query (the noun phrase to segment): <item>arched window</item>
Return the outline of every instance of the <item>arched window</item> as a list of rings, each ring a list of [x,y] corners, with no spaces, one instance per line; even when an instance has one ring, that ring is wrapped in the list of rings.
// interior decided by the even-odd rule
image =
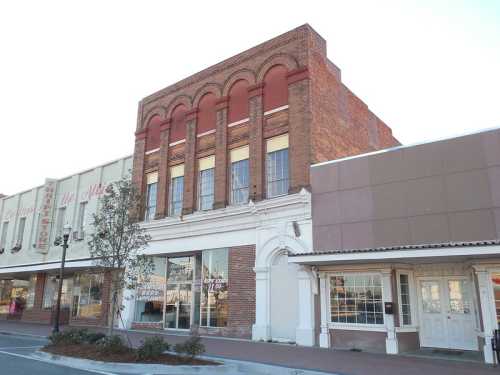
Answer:
[[[275,65],[268,70],[264,78],[264,111],[268,111],[288,104],[288,87],[286,75],[287,75],[287,70],[285,66],[281,65]]]
[[[186,116],[187,108],[182,104],[178,104],[172,112],[172,119],[170,135],[170,142],[174,142],[179,141],[185,139],[186,135]]]
[[[146,149],[146,151],[154,150],[160,147],[160,131],[161,119],[159,115],[154,115],[149,121],[147,125]]]
[[[199,102],[198,109],[197,130],[197,134],[205,133],[216,128],[216,106],[215,108],[216,96],[212,93],[206,93]]]
[[[244,119],[249,117],[248,85],[249,87],[248,81],[241,79],[235,82],[231,87],[229,94],[228,123],[233,123]]]

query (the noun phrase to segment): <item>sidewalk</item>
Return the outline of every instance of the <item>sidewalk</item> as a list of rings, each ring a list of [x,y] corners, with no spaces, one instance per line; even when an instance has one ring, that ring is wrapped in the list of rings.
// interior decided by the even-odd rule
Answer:
[[[479,363],[464,362],[393,355],[375,354],[361,352],[337,351],[327,349],[303,347],[238,340],[214,338],[203,338],[206,349],[206,355],[285,366],[295,368],[337,373],[345,375],[472,375],[500,374],[500,369]],[[0,321],[0,333],[23,334],[39,336],[46,336],[50,334],[51,327],[44,325],[6,321]],[[167,334],[159,332],[128,331],[129,336],[134,345],[138,344],[145,336],[163,334],[168,342],[173,344],[184,341],[187,336]]]

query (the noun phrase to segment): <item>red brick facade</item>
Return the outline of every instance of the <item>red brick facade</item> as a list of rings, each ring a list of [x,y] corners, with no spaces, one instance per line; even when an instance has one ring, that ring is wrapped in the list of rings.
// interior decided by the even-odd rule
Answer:
[[[228,151],[235,147],[248,144],[250,148],[250,196],[255,202],[265,197],[265,178],[264,173],[265,139],[280,134],[289,133],[290,177],[290,193],[299,191],[301,187],[309,187],[309,164],[388,147],[399,144],[388,127],[370,111],[366,105],[342,84],[339,69],[326,57],[326,43],[309,25],[304,25],[215,65],[145,98],[140,102],[139,107],[134,156],[133,180],[143,193],[145,189],[144,173],[159,171],[157,219],[168,215],[168,166],[185,163],[183,215],[191,213],[197,208],[197,159],[211,155],[216,155],[215,175],[216,179],[215,208],[222,208],[228,203]],[[150,123],[156,124],[161,121],[160,149],[147,152],[146,139],[155,138],[157,128],[147,129]],[[236,126],[228,127],[228,119],[243,117],[238,112],[246,113],[246,107],[241,102],[242,98],[248,97],[248,121]],[[185,141],[170,143],[169,128],[175,126],[175,134],[182,134],[178,128],[184,126]],[[265,106],[283,108],[280,112],[265,115]],[[288,85],[288,98],[282,94],[281,85]],[[203,129],[215,129],[215,134],[204,132]],[[247,87],[248,96],[242,95],[242,88]],[[176,115],[182,107],[182,116]]]

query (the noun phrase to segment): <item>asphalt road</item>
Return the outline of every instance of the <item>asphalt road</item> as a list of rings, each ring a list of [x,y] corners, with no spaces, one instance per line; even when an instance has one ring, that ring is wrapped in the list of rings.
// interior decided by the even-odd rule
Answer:
[[[30,358],[30,354],[47,343],[46,339],[0,334],[0,375],[93,375],[97,374],[106,375],[114,375],[110,373],[92,371],[80,370],[53,364]]]

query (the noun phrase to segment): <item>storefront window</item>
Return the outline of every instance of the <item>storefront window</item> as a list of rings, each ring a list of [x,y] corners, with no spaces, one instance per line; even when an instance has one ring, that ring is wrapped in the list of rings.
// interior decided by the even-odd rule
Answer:
[[[43,304],[43,309],[49,309],[56,305],[57,301],[59,282],[59,277],[54,275],[55,276],[47,276],[44,287]],[[61,308],[69,308],[71,305],[71,292],[73,288],[73,278],[64,278],[62,287],[61,296]]]
[[[35,299],[35,293],[36,289],[37,277],[36,275],[31,275],[33,276],[30,276],[27,294],[26,301],[26,308],[31,309],[29,308],[33,308]]]
[[[73,291],[73,304],[72,313],[74,317],[95,319],[100,317],[101,312],[103,280],[104,278],[102,273],[98,274],[80,274],[75,276]]]
[[[26,307],[27,296],[28,294],[29,280],[21,280],[15,279],[13,280],[0,280],[0,314],[6,314],[13,315],[22,313]]]
[[[203,252],[202,259],[202,281],[201,316],[201,326],[216,327],[223,327],[227,326],[228,310],[228,249],[219,249],[217,250],[211,250]]]
[[[179,257],[177,258],[168,258],[168,282],[171,283],[187,282],[191,282],[193,279],[194,257]]]
[[[335,323],[360,324],[384,324],[381,279],[380,275],[343,275],[341,276],[333,276],[330,280],[330,293],[331,321]]]
[[[166,281],[165,273],[166,259],[163,257],[154,257],[153,259],[155,267],[148,283],[141,284],[137,289],[136,298],[135,321],[140,322],[161,322],[163,318],[164,292]]]

